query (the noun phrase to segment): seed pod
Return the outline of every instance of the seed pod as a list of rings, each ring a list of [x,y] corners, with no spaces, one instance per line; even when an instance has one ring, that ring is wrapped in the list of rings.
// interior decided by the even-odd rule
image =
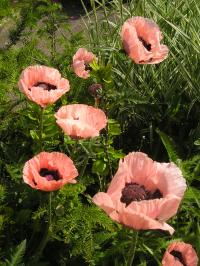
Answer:
[[[88,89],[89,92],[93,97],[98,99],[101,98],[102,92],[102,84],[96,83],[91,85],[90,85]]]

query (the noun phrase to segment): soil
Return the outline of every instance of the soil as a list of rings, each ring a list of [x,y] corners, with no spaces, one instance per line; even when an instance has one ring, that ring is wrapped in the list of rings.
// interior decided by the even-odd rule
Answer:
[[[70,25],[73,32],[79,32],[84,30],[85,28],[82,18],[85,14],[84,9],[81,3],[81,0],[63,0],[61,1],[63,8],[63,16],[64,18],[66,15],[66,20]],[[8,45],[9,41],[9,37],[10,31],[14,29],[16,25],[16,21],[19,16],[21,7],[30,0],[15,0],[11,2],[14,8],[15,6],[15,15],[12,19],[11,17],[5,18],[1,21],[0,22],[0,49],[4,48]],[[90,9],[89,0],[83,0],[84,4],[86,5],[87,9]],[[19,42],[15,45],[20,46],[20,39]],[[42,44],[39,44],[40,47],[42,47]]]

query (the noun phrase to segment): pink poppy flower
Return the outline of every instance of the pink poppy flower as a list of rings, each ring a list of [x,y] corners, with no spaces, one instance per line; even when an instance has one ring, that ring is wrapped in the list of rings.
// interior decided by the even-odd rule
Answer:
[[[46,66],[37,65],[31,66],[25,69],[21,74],[20,79],[18,85],[21,91],[26,94],[26,95],[30,100],[35,102],[44,108],[49,104],[51,104],[55,102],[70,89],[69,81],[61,77],[61,75],[57,69],[51,68]]]
[[[140,64],[155,64],[159,63],[165,59],[168,55],[168,47],[159,43],[163,38],[162,34],[157,24],[149,19],[137,16],[139,17],[133,17],[129,19],[123,24],[121,32],[121,36],[123,44],[124,49],[129,56],[135,63]]]
[[[107,119],[105,114],[102,110],[95,108],[94,107],[82,104],[72,104],[65,106],[61,107],[55,115],[57,124],[64,130],[65,134],[69,135],[72,138],[79,139],[83,138],[87,138],[99,136],[99,131],[105,127],[107,123]]]
[[[198,258],[196,253],[192,246],[183,242],[175,242],[171,244],[170,244],[167,249],[163,257],[162,264],[164,266],[197,266],[198,264]]]
[[[167,230],[172,234],[175,230],[165,222],[176,213],[186,188],[186,184],[185,180],[182,176],[180,169],[173,163],[159,163],[150,159],[147,155],[141,152],[132,152],[119,162],[119,167],[117,172],[113,178],[109,187],[107,193],[101,192],[97,193],[93,198],[93,202],[101,208],[114,220],[125,225],[125,226],[136,229],[156,229]]]
[[[86,79],[90,76],[89,73],[90,73],[89,69],[87,69],[90,63],[92,63],[92,61],[96,59],[95,55],[93,53],[89,52],[84,48],[79,48],[75,55],[73,57],[73,62],[72,66],[77,76],[81,78]]]
[[[78,172],[71,159],[66,155],[62,153],[56,152],[41,152],[36,156],[31,159],[25,163],[23,170],[23,176],[24,182],[31,186],[32,188],[41,190],[46,191],[53,191],[59,189],[67,183],[76,183],[75,177],[78,177]]]

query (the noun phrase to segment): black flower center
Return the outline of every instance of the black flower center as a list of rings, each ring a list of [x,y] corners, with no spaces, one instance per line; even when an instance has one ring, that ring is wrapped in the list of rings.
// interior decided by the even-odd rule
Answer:
[[[48,181],[55,180],[57,181],[61,179],[60,175],[58,171],[59,170],[49,170],[46,168],[41,168],[40,173],[39,171],[40,176],[45,177]]]
[[[181,252],[176,250],[173,250],[169,253],[174,256],[174,258],[180,262],[180,264],[181,262],[183,266],[187,266],[187,265],[183,257]]]
[[[58,88],[56,86],[48,83],[43,82],[39,82],[33,85],[35,87],[40,87],[41,89],[50,91],[51,90],[55,90]]]
[[[149,51],[151,50],[151,44],[147,43],[142,37],[139,37],[139,39],[142,43],[145,48]]]
[[[92,69],[90,65],[86,63],[85,65],[85,69],[87,72],[87,70],[91,71]]]
[[[136,201],[149,200],[158,198],[162,198],[163,196],[159,189],[156,189],[156,190],[152,192],[147,190],[143,185],[140,185],[136,183],[126,183],[125,187],[122,190],[122,195],[120,199],[121,201],[122,202],[126,204],[127,207],[131,202]]]

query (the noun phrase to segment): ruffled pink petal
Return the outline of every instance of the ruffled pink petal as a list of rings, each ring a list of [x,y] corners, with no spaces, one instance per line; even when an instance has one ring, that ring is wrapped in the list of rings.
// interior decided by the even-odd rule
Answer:
[[[18,84],[21,91],[26,94],[27,97],[31,100],[35,102],[44,108],[45,107],[49,104],[51,104],[58,100],[58,99],[70,89],[69,83],[67,79],[61,78],[61,75],[58,70],[49,67],[36,65],[37,66],[31,66],[25,69],[22,73]],[[54,90],[45,90],[40,87],[41,86],[35,86],[39,83],[46,83],[54,86],[57,88]]]
[[[169,195],[168,197],[164,198],[156,199],[152,200],[134,201],[125,209],[129,210],[130,209],[135,212],[143,214],[153,219],[155,219],[159,221],[159,222],[163,222],[167,220],[176,214],[181,200],[180,198],[173,195]]]
[[[162,266],[182,266],[184,265],[173,257],[175,256],[170,255],[169,256],[165,256],[165,257],[162,262]]]
[[[112,201],[112,200],[108,194],[103,192],[100,192],[96,194],[95,195],[93,198],[93,202],[102,209],[109,215],[111,219],[115,221],[120,222],[119,220],[119,216],[115,209],[115,207]]]
[[[87,63],[91,63],[94,59],[96,59],[95,55],[91,52],[88,52],[87,49],[83,48],[79,48],[76,53],[73,57],[73,61],[79,60],[83,60]]]
[[[129,207],[129,209],[125,209],[124,211],[119,212],[119,220],[125,225],[131,228],[133,228],[139,230],[144,229],[142,230],[154,229],[158,229],[162,230],[169,231],[170,235],[174,233],[174,229],[166,223],[162,223],[147,216],[146,216],[143,214],[136,212],[132,211]]]
[[[109,214],[115,210],[113,203],[111,199],[108,194],[103,192],[100,192],[96,194],[95,195],[93,198],[93,202],[98,206],[104,210],[107,214]]]
[[[181,198],[178,197],[174,195],[168,195],[168,196],[164,198],[160,206],[160,211],[158,216],[157,217],[158,220],[161,221],[165,221],[174,216],[175,215],[176,215],[178,209],[181,201]]]
[[[84,48],[79,48],[75,55],[73,57],[73,62],[72,66],[76,75],[82,78],[87,79],[90,75],[90,71],[85,69],[85,65],[92,63],[92,61],[96,59],[95,55],[93,53],[89,52]]]
[[[93,127],[83,122],[78,122],[70,119],[62,120],[64,119],[59,119],[55,122],[62,128],[65,133],[73,138],[86,138],[99,136],[99,131],[97,130]]]
[[[146,18],[140,17],[134,17],[127,20],[122,27],[121,34],[124,49],[129,56],[135,63],[140,64],[154,64],[158,63],[162,61],[166,58],[168,54],[168,50],[167,46],[159,44],[163,37],[158,26],[152,21]],[[141,40],[144,40],[149,46],[148,50]]]
[[[183,258],[186,265],[191,266],[197,266],[199,260],[197,255],[195,251],[192,246],[192,245],[182,242],[175,242],[171,244],[170,244],[167,249],[163,257],[162,264],[164,266],[171,266],[173,265],[182,266],[183,264],[179,262],[179,260],[169,253],[173,251],[179,251],[181,254]]]
[[[73,64],[73,68],[76,75],[81,78],[86,79],[90,76],[89,73],[90,71],[89,70],[85,70],[85,65],[83,60],[79,61],[75,61]]]
[[[106,194],[112,202],[112,206],[114,206],[114,211],[110,214],[109,212],[110,217],[115,220],[130,227],[137,229],[160,229],[169,231],[171,235],[174,231],[174,229],[164,222],[175,215],[179,207],[185,188],[185,181],[178,167],[171,163],[163,163],[163,164],[155,162],[149,158],[146,154],[139,152],[134,152],[128,154],[124,159],[120,160],[118,171],[113,178]],[[138,185],[139,190],[138,193],[142,193],[145,188],[147,199],[139,201],[134,200],[127,205],[124,202],[124,198],[121,202],[122,192],[127,184]],[[136,186],[134,191],[132,186],[131,190],[122,193],[132,193],[133,193],[133,199],[138,187]],[[168,188],[168,183],[172,182],[169,186],[173,186],[173,190]],[[150,199],[156,196],[158,192],[158,198]],[[105,193],[103,193],[105,199],[106,198]],[[103,208],[100,204],[99,206]]]
[[[126,172],[121,171],[120,168],[119,169],[113,178],[110,184],[107,192],[110,197],[112,198],[113,202],[119,202],[122,195],[121,192],[123,188],[124,188],[127,181],[126,180]]]
[[[126,184],[127,183],[135,183],[143,185],[150,190],[152,190],[156,188],[153,181],[152,180],[156,175],[157,171],[157,167],[155,162],[148,157],[145,153],[139,152],[134,152],[130,153],[122,159],[120,160],[119,165],[118,172],[117,170],[116,176],[119,175],[124,176]],[[112,189],[112,184],[114,190],[114,179],[109,189]]]
[[[173,194],[177,196],[178,197],[182,198],[186,189],[186,182],[182,175],[182,173],[180,169],[173,163],[157,163],[157,169],[158,169],[155,182],[156,186],[162,191],[164,197],[165,196],[169,194]]]
[[[94,107],[82,104],[71,104],[73,105],[69,105],[61,107],[55,115],[57,124],[63,129],[66,134],[74,138],[85,138],[94,137],[99,135],[99,131],[105,127],[107,123],[107,119],[104,112],[102,110],[95,108]]]
[[[73,179],[78,175],[78,172],[73,163],[73,162],[67,155],[57,152],[47,153],[49,152],[41,152],[41,153],[31,159],[27,162],[25,164],[23,171],[23,176],[24,182],[31,186],[33,188],[45,191],[51,191],[59,189],[67,183],[73,183],[77,182]],[[40,171],[42,168],[46,168],[50,171],[58,171],[61,178],[57,181],[53,179],[51,180],[47,178],[40,175]]]
[[[130,211],[129,210],[132,212],[133,211],[137,213],[144,214],[144,215],[150,217],[148,218],[156,219],[160,213],[161,205],[162,207],[162,202],[166,200],[164,199],[160,198],[162,199],[147,200],[139,201],[134,201],[131,203],[126,207],[126,211]]]

